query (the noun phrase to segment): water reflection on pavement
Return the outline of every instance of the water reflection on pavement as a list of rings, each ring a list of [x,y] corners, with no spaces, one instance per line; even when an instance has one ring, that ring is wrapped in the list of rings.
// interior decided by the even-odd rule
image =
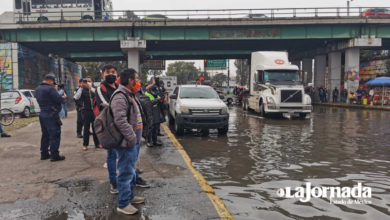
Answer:
[[[225,137],[218,137],[216,133],[211,133],[209,137],[203,137],[194,133],[178,138],[190,156],[195,166],[215,189],[217,194],[223,199],[229,210],[237,219],[355,219],[390,219],[390,177],[389,173],[390,163],[390,112],[358,110],[322,107],[317,107],[309,120],[263,119],[254,114],[244,112],[238,108],[231,108],[230,113],[229,134]],[[296,199],[279,198],[276,193],[279,188],[303,186],[307,182],[311,182],[315,186],[346,186],[351,187],[359,182],[366,186],[372,187],[372,205],[354,204],[342,205],[330,203],[328,199],[316,198],[307,203],[300,202]]]

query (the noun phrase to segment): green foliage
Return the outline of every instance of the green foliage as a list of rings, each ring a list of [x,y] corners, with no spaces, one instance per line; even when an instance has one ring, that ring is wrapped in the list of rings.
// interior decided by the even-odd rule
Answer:
[[[177,82],[179,85],[183,84],[187,84],[187,82],[194,81],[195,81],[199,79],[200,73],[199,74],[200,71],[195,67],[194,62],[189,62],[180,61],[169,64],[167,72],[167,76],[177,76]]]
[[[235,63],[234,63],[237,69],[236,74],[236,81],[238,85],[246,86],[249,85],[249,76],[250,68],[248,60],[236,60]]]
[[[115,61],[111,62],[83,62],[77,63],[83,66],[82,73],[82,77],[91,76],[92,78],[95,82],[99,82],[102,80],[101,76],[103,67],[106,65],[110,64],[115,66],[117,69],[118,74],[120,74],[123,70],[127,68],[127,62],[119,61]]]
[[[212,77],[211,81],[213,84],[218,86],[222,86],[224,82],[227,82],[227,75],[226,75],[223,73],[219,73],[217,74],[213,77]]]

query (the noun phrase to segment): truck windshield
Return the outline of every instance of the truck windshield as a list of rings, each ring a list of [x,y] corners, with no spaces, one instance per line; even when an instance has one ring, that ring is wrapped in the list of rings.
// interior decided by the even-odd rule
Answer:
[[[187,99],[214,99],[219,98],[217,93],[210,87],[182,87],[180,93],[180,98]]]
[[[264,72],[264,79],[267,83],[267,81],[272,82],[276,82],[281,81],[286,82],[301,82],[301,79],[298,71],[292,70],[294,71],[288,70],[274,70],[270,71],[271,70]]]

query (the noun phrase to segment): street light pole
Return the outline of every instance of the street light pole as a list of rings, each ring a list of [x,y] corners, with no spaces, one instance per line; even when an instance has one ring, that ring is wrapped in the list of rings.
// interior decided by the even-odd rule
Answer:
[[[347,0],[347,16],[351,15],[350,14],[350,2],[354,1],[352,0]]]

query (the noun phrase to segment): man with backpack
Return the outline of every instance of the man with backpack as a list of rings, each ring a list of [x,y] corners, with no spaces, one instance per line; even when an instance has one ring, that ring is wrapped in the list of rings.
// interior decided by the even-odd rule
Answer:
[[[116,150],[118,155],[118,166],[119,174],[117,178],[118,192],[119,190],[117,211],[124,214],[132,215],[138,212],[138,209],[131,205],[144,203],[144,198],[135,196],[134,195],[133,191],[136,184],[136,165],[138,158],[139,148],[142,136],[143,125],[142,108],[139,101],[135,95],[141,87],[138,75],[134,69],[125,69],[120,75],[120,84],[116,92],[113,94],[110,106],[112,111],[113,121],[117,129],[123,138]]]

